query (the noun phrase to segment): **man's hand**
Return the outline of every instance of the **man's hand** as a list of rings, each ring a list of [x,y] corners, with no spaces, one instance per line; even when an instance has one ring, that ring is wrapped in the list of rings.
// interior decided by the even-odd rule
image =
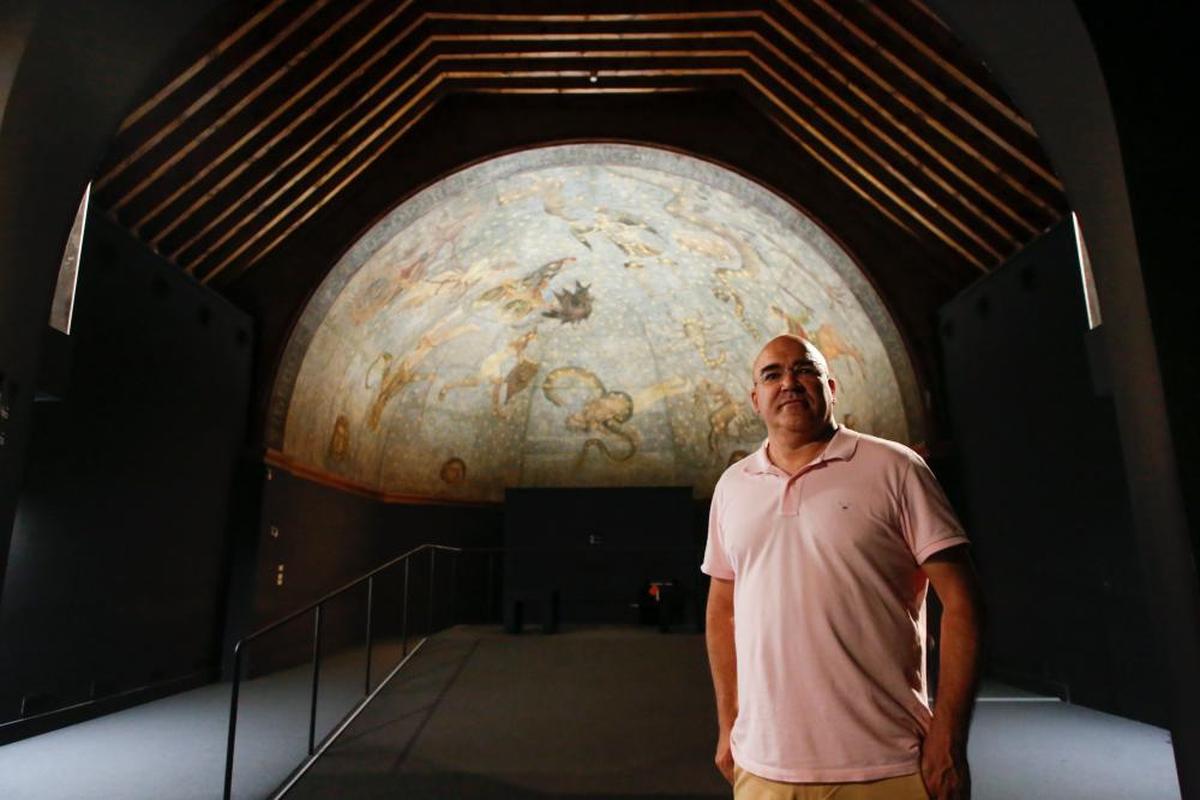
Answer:
[[[949,745],[927,739],[923,745],[920,766],[921,775],[931,800],[970,800],[970,776],[965,752]]]
[[[717,768],[729,783],[733,786],[734,780],[734,762],[730,745],[730,731],[722,729],[719,734],[714,761]]]

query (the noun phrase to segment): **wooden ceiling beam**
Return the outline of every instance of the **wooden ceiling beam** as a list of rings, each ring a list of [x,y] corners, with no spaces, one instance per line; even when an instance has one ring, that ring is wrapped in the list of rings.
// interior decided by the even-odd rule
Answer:
[[[151,237],[151,244],[157,246],[233,181],[345,89],[381,58],[404,42],[411,34],[436,15],[425,13],[372,55],[364,65],[303,109],[300,115],[279,131],[247,158],[241,159],[234,169],[184,209],[166,226]],[[153,207],[134,224],[135,232],[140,232],[143,227],[232,156],[237,150],[249,142],[329,73],[325,71],[279,108],[253,126],[230,147],[208,160],[205,165],[168,196]],[[378,88],[391,80],[420,53],[432,44],[440,42],[505,41],[505,36],[453,35],[436,35],[428,37],[407,57],[378,81],[377,85],[363,94],[362,101],[374,95]],[[175,259],[193,243],[189,240],[173,250],[170,258]],[[322,135],[348,115],[349,110],[342,113],[317,136]],[[154,172],[160,178],[166,171],[161,168]],[[345,58],[339,58],[338,65],[344,62]]]
[[[365,125],[367,118],[361,120],[275,192],[253,211],[246,214],[186,267],[189,272],[202,271],[205,281],[224,270],[254,242],[261,238],[303,201],[392,126],[401,123],[400,130],[407,131],[414,121],[403,121],[406,114],[447,77],[471,74],[480,76],[503,77],[514,73],[505,71],[488,71],[473,73],[462,71],[449,73],[433,70],[440,62],[441,56],[435,56],[423,65],[420,70],[389,96],[379,108],[383,108],[405,89],[418,85],[422,87],[394,113],[375,127],[366,137],[338,162],[323,170],[317,180],[285,206],[283,210],[264,223],[255,226],[254,232],[235,251],[209,270],[200,270],[201,266],[225,243],[286,191],[336,150],[339,144]],[[715,69],[684,72],[667,70],[629,71],[646,76],[697,75],[715,76],[736,74],[737,70]],[[550,70],[532,71],[532,75],[544,77],[571,77],[586,81],[592,74],[591,69],[577,70]],[[357,175],[384,152],[398,138],[398,134],[385,138],[383,144],[365,157],[353,174]],[[306,219],[318,208],[326,203],[349,182],[344,179],[302,218]],[[431,71],[435,76],[423,85],[416,82]]]
[[[915,35],[878,4],[869,0],[859,0],[859,5],[888,29],[923,56],[938,69],[944,72],[1028,136],[1036,141],[1037,137],[1032,125],[1009,104],[985,88]]]
[[[287,0],[273,0],[248,19],[195,62],[127,115],[118,128],[118,135],[130,128],[152,111],[169,96],[177,91],[223,55],[281,6]],[[266,55],[264,49],[261,54]]]
[[[928,191],[921,187],[891,162],[866,143],[855,133],[827,112],[794,84],[788,81],[759,61],[758,64],[777,85],[790,94],[804,107],[823,120],[841,136],[881,168],[884,173],[890,175],[930,210],[998,261],[1002,254],[954,213],[932,197]],[[929,228],[932,224],[924,215],[905,202],[902,206],[923,225]],[[897,153],[912,165],[917,166],[917,160],[905,150],[896,146]],[[804,116],[796,114],[790,108],[790,104],[783,103],[789,107],[785,112],[808,127],[808,123]],[[961,195],[957,195],[953,189],[943,182],[939,184],[950,196],[962,201]],[[976,217],[982,220],[986,219],[975,206],[967,204],[968,209],[977,213]],[[1005,238],[1015,244],[1015,240],[1000,229]],[[765,91],[761,83],[755,82],[755,86]],[[927,170],[925,176],[933,176]]]
[[[963,138],[937,120],[924,113],[916,104],[881,78],[876,84],[911,114],[938,133],[940,139],[951,144],[981,166],[987,174],[994,176],[1041,211],[1048,218],[1057,218],[1057,212],[1049,203]],[[895,127],[904,133],[922,149],[932,154],[939,152],[929,139],[902,122],[871,96],[869,92],[776,20],[769,18],[775,32],[819,65],[833,80],[857,99],[882,115]],[[1005,212],[1012,219],[1027,220],[1023,214]],[[999,209],[1013,211],[1010,206],[997,198]],[[943,157],[938,160],[946,164],[953,164],[953,159]],[[1027,229],[1032,225],[1026,221],[1018,224]],[[1042,227],[1032,226],[1039,232]],[[962,174],[962,168],[955,168]]]
[[[173,166],[178,163],[217,131],[235,118],[255,100],[289,73],[297,62],[311,55],[367,7],[373,0],[360,0],[332,25],[325,28],[295,56],[278,68],[264,81],[257,84],[221,115],[199,135],[191,138],[181,147],[173,151],[167,158],[110,205],[111,211],[118,212]],[[143,145],[148,149],[185,122],[190,115],[186,114],[172,120]],[[121,163],[133,163],[131,159]]]
[[[1008,140],[952,99],[858,26],[844,14],[831,6],[826,0],[811,0],[831,19],[843,27],[902,74],[940,102],[943,106],[1010,156],[1021,163],[1054,190],[1061,192],[1063,188],[1061,181],[1050,171],[1030,158]],[[836,49],[849,61],[866,74],[883,81],[882,77],[854,55],[818,24],[794,6],[790,0],[776,0],[786,11]],[[897,91],[893,85],[890,91]]]
[[[941,258],[948,253],[984,272],[1062,213],[1061,183],[1038,158],[1034,130],[1004,98],[954,63],[953,43],[938,30],[928,43],[912,31],[913,16],[899,8],[896,16],[863,0],[852,18],[826,0],[815,0],[817,21],[787,0],[756,7],[689,12],[649,10],[626,14],[509,14],[419,10],[412,1],[374,11],[347,28],[375,0],[360,0],[346,11],[329,0],[315,0],[263,29],[264,21],[284,3],[277,0],[254,15],[129,115],[121,129],[131,148],[98,181],[110,214],[129,209],[133,231],[205,282],[229,279],[258,263],[348,187],[449,93],[510,94],[630,94],[704,91],[732,81],[792,141],[857,196]],[[164,117],[168,106],[184,109],[155,130],[145,123]],[[207,70],[225,60],[230,72],[209,77]],[[212,102],[241,78],[236,95]],[[248,49],[255,31],[265,44]],[[246,75],[266,77],[250,87]]]
[[[577,94],[581,95],[648,94],[665,94],[694,93],[702,90],[694,87],[638,86],[616,87],[570,86],[481,86],[472,87],[468,92],[477,94],[547,95],[547,94],[570,95]]]
[[[163,210],[204,177],[232,151],[232,149],[225,151],[214,160],[209,160],[204,167],[164,200],[160,202],[141,217],[133,225],[135,232],[139,232],[144,224]],[[467,18],[474,19],[487,19],[492,20],[501,16],[508,20],[517,19],[525,20],[536,19],[541,20],[545,18],[532,15],[475,15],[453,14],[426,14],[422,19],[435,17],[459,19]],[[968,180],[968,185],[977,192],[981,193],[988,201],[998,201],[992,203],[1007,216],[1025,227],[1031,227],[1021,216],[1012,213],[1011,209],[999,202],[994,196],[984,190],[975,182]],[[250,131],[235,145],[235,149],[261,130],[268,123],[273,120],[288,106],[301,95],[310,90],[315,81],[306,86],[299,94],[293,94],[292,99]],[[835,102],[839,101],[837,93],[830,92],[810,74],[806,74],[795,62],[788,59],[791,66],[811,82],[821,87],[826,95]],[[954,169],[948,160],[938,157],[935,150],[927,147],[928,152],[945,167],[949,167],[954,174],[961,179],[966,177],[962,171]],[[973,212],[980,216],[981,220],[1003,236],[1008,236],[1006,231],[976,209],[972,208]],[[913,141],[923,141],[921,137],[914,137],[900,122],[893,117],[888,120],[900,130],[905,132]],[[165,235],[169,234],[177,225],[178,221],[167,230],[158,232],[151,243],[157,246]],[[494,36],[468,36],[462,37],[463,41],[486,39],[504,39],[504,34]],[[732,16],[746,16],[746,12],[732,12],[708,15],[713,17],[724,18]],[[873,133],[885,139],[893,148],[896,144],[888,138],[875,126],[871,126]],[[646,18],[661,19],[675,19],[681,15],[641,15]],[[672,38],[685,39],[692,35],[687,33],[667,33],[662,35]],[[619,33],[611,33],[603,36],[626,40],[634,38],[628,35]],[[549,37],[535,34],[519,38],[527,40],[536,40]],[[552,38],[559,39],[574,38],[579,34],[561,34]],[[151,175],[158,177],[162,175],[165,167],[162,166]],[[128,197],[117,202],[114,207],[118,209],[126,202]],[[755,32],[748,32],[759,41],[768,44]],[[725,35],[730,32],[707,32],[710,34]],[[963,198],[963,205],[971,206],[970,202]],[[777,49],[770,46],[775,50],[777,55],[786,59]],[[325,76],[328,72],[324,72],[317,80]],[[941,182],[935,174],[933,180]],[[345,58],[341,58],[336,63],[340,64]],[[905,154],[905,157],[912,161],[912,157]],[[733,32],[740,36],[744,32]],[[278,139],[277,137],[267,149]],[[202,197],[201,204],[206,200]],[[321,100],[328,99],[328,95]],[[639,33],[632,36],[640,36]]]
[[[753,86],[796,124],[800,126],[894,204],[978,268],[983,268],[984,262],[881,181],[836,143],[822,133],[755,77],[740,69],[691,69],[568,70],[545,70],[439,71],[429,83],[338,162],[321,170],[321,176],[265,222],[257,221],[258,217],[283,194],[336,148],[335,143],[254,209],[243,216],[187,267],[201,275],[206,282],[226,269],[258,240],[267,235],[323,184],[343,169],[388,128],[403,121],[408,111],[443,80],[460,79],[509,79],[519,75],[529,78],[571,78],[582,80],[595,76],[605,81],[625,77],[673,77],[738,76]],[[265,248],[250,256],[248,266],[261,258],[334,196],[393,144],[398,136],[392,135],[355,165],[350,175],[327,192]],[[256,221],[252,234],[210,269],[203,269],[203,264],[252,221]],[[436,56],[404,85],[410,87],[416,78],[428,72],[444,56]],[[999,259],[999,252],[977,241],[979,245]],[[402,123],[401,130],[408,130],[412,120]]]
[[[704,14],[568,15],[437,13],[432,13],[432,17],[465,21],[561,23],[568,22],[582,23],[597,20],[626,22],[632,20],[678,21],[679,17],[709,19],[731,19],[748,17],[763,21],[781,33],[789,33],[783,25],[769,13],[755,9],[746,11],[714,12]],[[1043,210],[1047,217],[1057,219],[1059,212],[963,139],[952,132],[944,125],[932,120],[926,120],[942,135],[964,152],[980,162],[989,173],[1003,176],[1011,187],[1025,196],[1029,201]],[[906,98],[894,86],[885,87],[889,94],[900,97],[907,107],[919,116],[924,117],[917,106]],[[1039,231],[1045,226],[1031,225],[1022,214],[1005,214],[1023,228]],[[790,34],[789,41],[810,55],[824,63],[824,60],[794,36]],[[1010,107],[1006,115],[1021,121],[1023,127],[1032,128]],[[907,132],[907,128],[888,113],[887,119],[898,128]],[[997,198],[996,206],[1000,211],[1012,210]],[[853,82],[840,73],[841,82],[853,86]],[[1024,156],[1009,145],[1018,161]],[[860,89],[857,93],[860,98],[869,99]],[[914,140],[925,140],[917,135]],[[824,33],[817,28],[818,35]],[[940,97],[946,100],[943,92]]]
[[[786,135],[819,163],[878,211],[886,218],[922,245],[929,247],[929,242],[935,241],[948,248],[978,271],[987,274],[988,266],[977,257],[952,240],[948,241],[942,236],[923,234],[909,226],[886,207],[886,205],[864,188],[858,185],[825,158],[795,130],[784,121],[769,113],[766,116]]]
[[[944,139],[977,162],[986,170],[1000,179],[1011,189],[1023,196],[1035,206],[1041,209],[1048,219],[1057,219],[1058,211],[1045,199],[996,163],[971,143],[934,117],[928,114],[913,100],[838,44],[825,32],[818,29],[814,32],[841,58],[852,64],[880,90]],[[775,30],[790,42],[808,53],[815,55],[821,62],[828,64],[827,60],[819,56],[812,48],[806,47],[792,31],[774,18],[770,18]],[[861,98],[870,96],[854,81],[838,71],[842,75],[847,88]]]
[[[265,44],[256,50],[251,56],[223,75],[217,83],[205,91],[178,116],[174,117],[152,135],[142,141],[133,152],[116,163],[95,182],[95,189],[102,191],[128,168],[188,120],[199,113],[209,102],[237,80],[278,45],[308,21],[331,0],[317,0],[299,16],[278,32]]]
[[[1007,242],[1016,242],[1016,236],[963,194],[961,186],[982,198],[1009,220],[1031,234],[1038,229],[1013,208],[947,158],[934,147],[884,108],[868,97],[865,102],[869,113],[864,113],[850,104],[842,92],[785,54],[771,42],[761,39],[764,47],[791,71],[817,90],[844,114],[865,128],[915,169],[953,197],[979,220]],[[959,186],[931,169],[884,128],[869,117],[872,111],[949,173]],[[780,77],[780,83],[791,84]]]
[[[558,59],[646,58],[659,59],[684,58],[739,58],[749,60],[852,141],[886,171],[892,174],[962,233],[988,252],[998,257],[998,251],[975,233],[974,229],[931,198],[927,193],[806,95],[780,76],[753,53],[741,50],[621,51],[573,51],[531,51],[476,53],[457,53],[446,57],[464,60],[496,60],[506,58],[517,60],[535,58]],[[266,143],[252,156],[239,160],[238,166],[151,240],[156,245],[236,178],[275,144],[292,131],[330,97],[345,88],[345,80]],[[977,219],[992,228],[1011,245],[1017,241],[944,179],[923,167],[917,158],[876,127],[872,131],[921,174],[933,181],[942,191],[972,212]],[[229,207],[226,214],[219,217],[170,254],[177,261],[196,240],[234,211]],[[812,79],[849,116],[870,125],[823,84]],[[425,50],[436,41],[459,42],[457,37],[434,36],[423,41],[417,51]],[[233,150],[226,150],[208,162],[212,167],[228,159]],[[319,138],[354,109],[347,109],[339,118],[314,138]],[[407,59],[393,70],[377,86],[394,76],[411,59]],[[243,197],[250,197],[262,185],[262,181]],[[181,194],[177,189],[160,207]],[[800,66],[790,62],[802,75],[809,76]],[[235,148],[250,138],[248,134],[235,144]],[[304,145],[297,154],[307,151],[309,145]],[[363,99],[375,92],[374,87]],[[186,186],[194,185],[195,177]]]
[[[205,162],[204,166],[184,181],[172,192],[139,217],[132,227],[133,232],[140,235],[144,227],[188,191],[194,187],[289,110],[368,44],[385,28],[406,11],[410,3],[405,3],[396,7],[297,92],[290,93],[288,98],[244,132],[233,144]],[[313,116],[406,38],[407,34],[416,28],[419,21],[391,39],[388,43],[377,49],[360,65],[317,99],[303,107],[302,112],[260,147],[247,159],[243,159],[216,185],[150,238],[151,244],[156,247],[185,220],[222,189],[290,134],[305,121]]]
[[[948,234],[871,173],[863,168],[842,149],[822,134],[766,87],[749,76],[746,76],[764,98],[771,102],[782,113],[828,148],[856,171],[869,183],[920,225],[957,252],[977,268],[986,271],[987,264]]]
[[[257,181],[247,192],[243,192],[241,200],[230,204],[216,217],[171,252],[171,260],[184,260],[183,255],[215,227],[229,217],[243,203],[289,166],[303,156],[317,143],[360,109],[391,81],[417,60],[429,46],[431,38],[427,38],[389,70],[383,77],[358,97],[352,105],[341,112],[302,145],[292,150],[282,162]],[[406,80],[355,122],[350,129],[339,137],[340,141],[363,127],[407,89],[411,87],[432,62],[428,62],[417,73]],[[305,174],[337,146],[337,141],[312,161],[300,174]],[[192,265],[187,268],[189,272],[210,253],[211,247],[195,259],[185,259]],[[207,193],[197,207],[205,202],[230,183],[227,179],[219,184],[220,189]],[[418,20],[406,29],[406,33],[419,27],[422,20]]]

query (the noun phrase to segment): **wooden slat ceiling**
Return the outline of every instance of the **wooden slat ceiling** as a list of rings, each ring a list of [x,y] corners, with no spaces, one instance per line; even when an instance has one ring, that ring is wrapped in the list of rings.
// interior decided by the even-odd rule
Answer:
[[[1063,186],[1047,163],[1032,128],[935,16],[914,0],[690,3],[632,2],[621,4],[398,2],[391,0],[271,0],[230,29],[210,50],[134,109],[124,121],[93,189],[97,204],[153,248],[201,281],[224,285],[262,261],[390,148],[402,146],[405,134],[450,93],[565,93],[610,94],[739,91],[796,144],[797,156],[811,158],[894,224],[938,254],[985,271],[999,264],[1067,212]]]

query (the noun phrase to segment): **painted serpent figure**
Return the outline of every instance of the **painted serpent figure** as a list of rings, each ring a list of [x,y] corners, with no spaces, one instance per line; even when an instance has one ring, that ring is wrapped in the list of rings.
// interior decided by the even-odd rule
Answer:
[[[602,438],[592,436],[586,440],[579,457],[581,464],[590,448],[595,447],[611,460],[621,462],[629,459],[638,451],[635,433],[621,428],[633,415],[633,401],[630,395],[621,391],[609,391],[594,373],[579,367],[563,367],[551,371],[544,380],[542,388],[545,397],[557,406],[576,409],[565,419],[568,430],[590,433],[607,433],[623,442],[624,446],[614,452]]]

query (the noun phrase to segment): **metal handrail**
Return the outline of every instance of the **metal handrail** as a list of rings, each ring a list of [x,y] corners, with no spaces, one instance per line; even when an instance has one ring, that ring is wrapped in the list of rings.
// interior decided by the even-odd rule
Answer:
[[[238,641],[235,645],[235,650],[244,644],[274,630],[314,609],[341,594],[423,550],[429,549],[456,552],[462,552],[463,548],[427,543],[412,549],[396,557],[301,608],[249,634]]]
[[[285,790],[301,776],[335,737],[351,722],[374,695],[370,688],[372,643],[372,611],[375,577],[400,563],[404,563],[404,581],[402,627],[402,659],[375,691],[379,690],[424,642],[419,642],[410,654],[408,650],[408,601],[409,567],[411,557],[426,550],[430,552],[430,587],[428,632],[432,632],[434,617],[434,599],[436,554],[439,550],[460,555],[464,548],[427,543],[407,551],[302,607],[240,639],[234,646],[234,654],[223,792],[223,800],[231,800],[243,653],[249,643],[309,613],[314,614],[312,669],[308,739],[308,757],[285,783]],[[323,612],[325,604],[360,585],[367,583],[366,660],[363,698],[323,741],[319,751],[316,740],[316,717],[320,675]],[[451,567],[451,593],[454,593],[456,558]]]
[[[433,632],[434,614],[436,553],[442,551],[457,555],[467,552],[488,553],[488,598],[492,597],[495,555],[503,553],[542,552],[586,552],[598,549],[595,544],[586,546],[475,547],[464,548],[428,543],[407,551],[300,608],[242,638],[235,644],[223,792],[223,800],[231,800],[239,697],[244,651],[248,644],[309,613],[314,614],[311,687],[308,734],[308,756],[288,777],[273,796],[278,798],[288,791],[317,759],[427,640],[423,639],[408,651],[408,601],[411,558],[424,551],[430,552],[430,566],[427,635]],[[321,669],[324,605],[366,582],[367,593],[364,696],[319,744],[316,740],[316,717]],[[401,659],[375,689],[371,691],[371,659],[373,640],[374,577],[402,563],[404,568],[401,627]],[[598,547],[606,552],[695,550],[690,546],[662,545],[618,545]],[[453,599],[456,591],[457,557],[451,563],[450,594]]]

